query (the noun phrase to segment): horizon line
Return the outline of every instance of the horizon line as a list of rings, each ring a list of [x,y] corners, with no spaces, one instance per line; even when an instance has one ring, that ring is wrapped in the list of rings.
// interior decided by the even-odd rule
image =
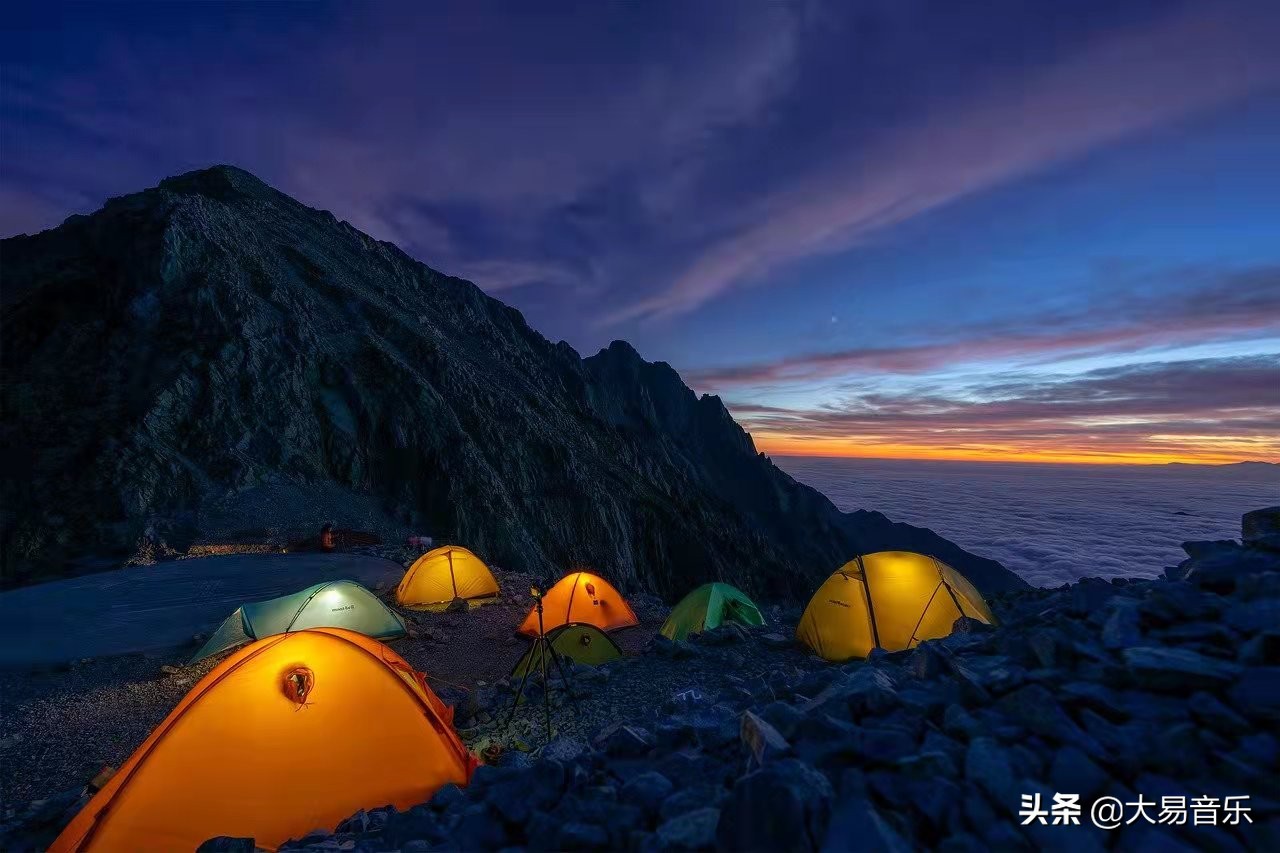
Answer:
[[[998,464],[1033,465],[1156,467],[1176,465],[1191,467],[1225,467],[1246,464],[1280,467],[1280,462],[1261,459],[1236,459],[1210,460],[1152,454],[1117,454],[1120,458],[1099,458],[1095,455],[1066,453],[1049,455],[1031,453],[995,455],[925,454],[921,455],[824,452],[818,450],[770,449],[768,445],[757,443],[756,450],[770,457],[828,459],[854,459],[876,461],[962,462]]]

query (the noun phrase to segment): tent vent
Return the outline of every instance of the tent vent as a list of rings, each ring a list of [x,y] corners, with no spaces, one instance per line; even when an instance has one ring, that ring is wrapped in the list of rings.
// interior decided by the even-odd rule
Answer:
[[[284,676],[283,687],[285,695],[292,701],[302,707],[307,703],[307,699],[314,687],[315,676],[312,670],[306,667],[295,667]]]

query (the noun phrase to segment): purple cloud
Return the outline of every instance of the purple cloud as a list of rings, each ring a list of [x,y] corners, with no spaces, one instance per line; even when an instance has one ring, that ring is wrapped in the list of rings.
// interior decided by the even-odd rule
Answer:
[[[1179,270],[1155,278],[1160,286],[1122,287],[1106,297],[1073,310],[1043,314],[1019,321],[1002,320],[979,327],[922,330],[936,342],[889,347],[856,348],[822,353],[792,355],[765,362],[686,371],[687,379],[696,387],[714,390],[737,386],[785,385],[851,374],[919,374],[945,367],[1001,360],[1042,361],[1049,358],[1103,352],[1130,352],[1153,347],[1164,348],[1213,340],[1235,340],[1280,335],[1280,266],[1225,273],[1203,270]]]
[[[1280,20],[1263,4],[1243,2],[1220,6],[1191,4],[1153,24],[1100,38],[1081,51],[1032,76],[992,80],[980,94],[937,106],[931,113],[883,131],[869,148],[857,148],[851,160],[822,163],[806,178],[752,202],[743,225],[702,250],[667,287],[605,316],[606,323],[687,313],[732,288],[752,282],[799,258],[841,250],[870,239],[876,232],[997,185],[1155,127],[1280,85]]]
[[[1230,449],[1262,460],[1280,457],[1280,401],[1274,391],[1280,384],[1280,355],[1149,364],[1093,371],[1077,377],[1025,378],[1009,377],[968,389],[963,397],[936,393],[856,394],[841,403],[808,410],[729,403],[730,408],[751,432],[812,439],[847,439],[871,447],[880,444],[961,451],[995,447],[1028,454],[1067,449],[1077,455],[1107,457],[1119,452]]]

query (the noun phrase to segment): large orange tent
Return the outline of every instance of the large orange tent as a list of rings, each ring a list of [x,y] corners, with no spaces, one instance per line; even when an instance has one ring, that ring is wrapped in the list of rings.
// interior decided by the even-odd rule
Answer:
[[[546,591],[543,600],[543,629],[548,632],[553,628],[573,622],[591,625],[606,631],[638,624],[638,620],[632,608],[615,588],[597,575],[582,570],[567,575]],[[538,617],[535,606],[529,613],[518,629],[519,633],[535,637],[538,632]]]
[[[426,800],[445,783],[466,784],[475,764],[451,726],[452,713],[400,656],[372,638],[343,629],[319,628],[268,637],[236,652],[202,679],[71,822],[49,849],[53,851],[191,850],[213,835],[253,837],[258,845],[273,848],[316,827],[331,827],[359,809],[391,803],[401,809]]]
[[[928,555],[902,551],[884,551],[856,557],[831,575],[813,595],[798,625],[796,637],[830,662],[866,657],[874,646],[894,651],[911,648],[925,640],[948,636],[956,619],[964,615],[992,625],[995,620],[985,601],[973,585],[954,568]]]
[[[447,604],[458,598],[475,599],[496,596],[499,591],[499,586],[484,561],[466,548],[451,545],[437,548],[419,557],[410,567],[396,590],[396,600],[399,605],[413,607],[428,607]]]

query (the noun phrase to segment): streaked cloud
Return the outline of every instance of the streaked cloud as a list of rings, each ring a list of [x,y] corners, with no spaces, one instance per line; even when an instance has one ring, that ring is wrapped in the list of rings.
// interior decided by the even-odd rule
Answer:
[[[1003,318],[984,326],[957,329],[948,324],[916,332],[932,342],[790,355],[777,360],[688,371],[687,379],[697,388],[714,391],[739,386],[782,386],[841,376],[863,374],[920,374],[961,365],[995,361],[1016,362],[1040,361],[1091,353],[1129,353],[1150,347],[1167,348],[1205,341],[1280,336],[1280,265],[1228,272],[1201,269],[1175,270],[1147,278],[1144,283],[1124,282],[1107,296],[1064,310],[1017,319]]]
[[[1146,364],[1098,370],[1071,377],[1006,377],[967,388],[963,396],[917,393],[852,395],[837,403],[807,410],[729,402],[730,407],[765,450],[816,455],[911,455],[897,451],[910,447],[916,455],[956,458],[1011,458],[1071,461],[1146,461],[1270,459],[1280,457],[1280,354],[1264,356]]]
[[[770,449],[1015,455],[1044,446],[1058,451],[1072,438],[1250,452],[1242,437],[1270,418],[1266,411],[1216,423],[1190,403],[1184,416],[1144,414],[1146,427],[1105,421],[1081,432],[1084,414],[1056,445],[1030,415],[1000,409],[993,402],[1035,396],[1006,387],[1006,397],[989,397],[996,385],[1054,377],[1098,389],[1101,377],[1086,370],[1255,353],[1277,336],[1275,239],[1266,229],[1280,217],[1280,7],[1268,0],[1205,0],[1194,4],[1076,0],[1048,14],[1036,3],[994,3],[980,7],[943,1],[599,4],[529,13],[484,3],[404,6],[165,4],[18,8],[6,20],[0,126],[0,227],[6,234],[51,226],[106,199],[218,161],[238,164],[444,272],[472,280],[525,313],[535,329],[589,352],[625,336],[647,357],[682,366],[698,390],[726,391]],[[932,437],[908,415],[930,411],[974,429],[964,440]],[[966,407],[981,403],[993,421],[985,444]],[[1115,260],[1122,267],[1085,282],[1082,272]]]
[[[749,223],[708,246],[664,289],[606,316],[607,323],[690,312],[731,288],[755,282],[784,264],[809,255],[843,250],[886,228],[1013,179],[1149,129],[1280,84],[1280,20],[1258,3],[1239,3],[1225,7],[1191,4],[1153,24],[1100,38],[1080,52],[1028,78],[994,79],[978,94],[947,103],[888,131],[849,158],[825,163],[805,179],[753,203]]]

